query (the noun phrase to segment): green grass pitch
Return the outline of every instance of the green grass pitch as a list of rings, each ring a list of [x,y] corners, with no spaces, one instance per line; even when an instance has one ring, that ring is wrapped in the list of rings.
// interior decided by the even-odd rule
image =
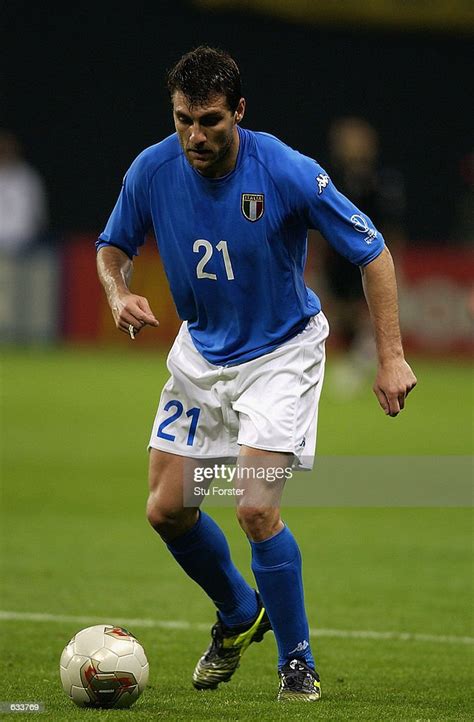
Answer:
[[[323,701],[314,705],[277,705],[276,648],[272,634],[248,650],[232,682],[211,693],[193,691],[190,679],[195,662],[208,643],[214,611],[203,593],[183,574],[145,520],[147,439],[166,372],[163,356],[131,351],[4,350],[2,365],[2,446],[0,652],[0,701],[38,701],[46,705],[41,719],[59,720],[94,719],[243,721],[252,720],[472,720],[472,517],[468,508],[285,508],[283,516],[298,538],[303,556],[307,608],[323,687]],[[323,392],[320,414],[319,453],[331,455],[378,454],[463,455],[472,452],[472,376],[467,364],[448,362],[442,364],[420,360],[413,364],[420,382],[398,419],[385,418],[369,388],[351,402],[337,402]],[[130,628],[143,644],[150,660],[150,684],[134,707],[127,711],[79,710],[63,695],[58,672],[59,655],[69,638],[82,627],[103,621],[118,623],[135,619]],[[251,582],[249,547],[236,522],[231,508],[209,509],[227,534],[236,563]],[[328,391],[331,383],[331,361],[329,357]],[[163,623],[181,622],[173,629]]]

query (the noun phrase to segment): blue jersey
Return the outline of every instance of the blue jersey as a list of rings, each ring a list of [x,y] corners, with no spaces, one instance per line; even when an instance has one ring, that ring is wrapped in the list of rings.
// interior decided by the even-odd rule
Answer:
[[[318,297],[304,282],[308,228],[318,229],[337,251],[355,264],[364,266],[380,254],[385,241],[369,219],[334,187],[325,171],[313,160],[292,149],[271,135],[239,128],[239,150],[234,170],[223,178],[205,178],[188,163],[175,134],[144,150],[132,164],[125,177],[120,197],[96,246],[115,245],[132,258],[144,242],[147,232],[153,228],[178,315],[186,321],[195,346],[208,361],[217,365],[239,364],[267,353],[301,331],[310,317],[318,313],[321,307]]]

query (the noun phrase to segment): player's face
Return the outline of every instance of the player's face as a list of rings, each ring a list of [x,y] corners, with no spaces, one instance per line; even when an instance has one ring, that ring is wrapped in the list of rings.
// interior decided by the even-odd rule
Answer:
[[[190,107],[186,98],[183,93],[176,91],[173,96],[173,114],[176,130],[183,150],[189,163],[204,176],[214,178],[222,176],[232,171],[236,162],[239,144],[237,124],[242,119],[245,108],[245,99],[241,99],[235,113],[230,110],[224,95],[212,96],[206,106],[194,106]]]

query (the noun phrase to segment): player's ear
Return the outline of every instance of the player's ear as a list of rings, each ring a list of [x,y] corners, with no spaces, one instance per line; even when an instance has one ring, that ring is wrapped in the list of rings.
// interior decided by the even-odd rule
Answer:
[[[245,99],[242,97],[239,101],[238,105],[234,114],[234,118],[236,123],[240,123],[243,118],[245,113],[246,103]]]

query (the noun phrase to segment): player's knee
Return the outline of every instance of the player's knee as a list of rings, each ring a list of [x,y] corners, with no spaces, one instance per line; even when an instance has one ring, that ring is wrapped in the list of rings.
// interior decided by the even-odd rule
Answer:
[[[256,508],[252,507],[238,506],[236,510],[238,521],[243,530],[252,541],[262,541],[274,535],[279,530],[280,524],[280,516],[279,509],[275,508]]]
[[[196,509],[177,506],[167,504],[154,494],[150,494],[147,504],[146,512],[147,520],[155,531],[166,541],[179,535],[191,528],[196,521],[198,513]]]
[[[155,494],[150,494],[147,504],[146,511],[147,520],[154,529],[159,533],[164,529],[180,522],[183,513],[183,509],[178,507],[169,506],[157,499]]]

